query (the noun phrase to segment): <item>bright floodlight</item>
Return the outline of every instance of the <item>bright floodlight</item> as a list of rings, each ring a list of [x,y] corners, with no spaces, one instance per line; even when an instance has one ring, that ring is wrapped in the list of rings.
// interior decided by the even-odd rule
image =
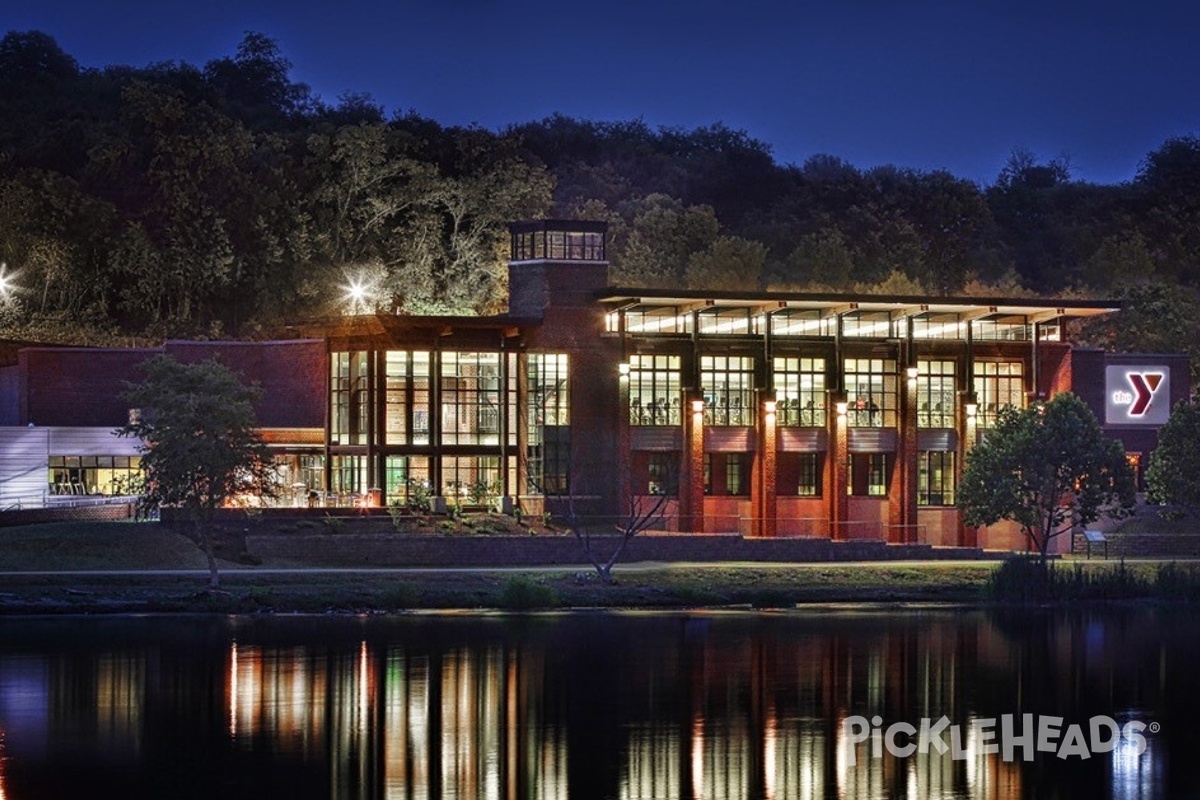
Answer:
[[[354,278],[345,288],[345,296],[350,305],[350,309],[352,313],[359,311],[364,307],[369,288],[360,278]]]

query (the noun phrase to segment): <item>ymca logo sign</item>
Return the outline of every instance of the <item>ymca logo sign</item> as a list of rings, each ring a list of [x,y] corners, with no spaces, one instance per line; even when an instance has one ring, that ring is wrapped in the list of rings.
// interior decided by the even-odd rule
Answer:
[[[1169,415],[1169,370],[1165,367],[1109,366],[1106,370],[1106,423],[1111,424],[1149,424],[1156,425],[1165,423]]]

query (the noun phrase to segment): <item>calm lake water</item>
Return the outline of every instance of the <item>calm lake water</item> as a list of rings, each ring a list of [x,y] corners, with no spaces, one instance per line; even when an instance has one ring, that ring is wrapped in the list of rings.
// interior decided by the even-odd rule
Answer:
[[[766,613],[571,613],[536,615],[438,614],[389,617],[148,617],[0,619],[0,800],[59,798],[786,798],[1172,798],[1200,796],[1200,618],[1143,608],[1021,613],[841,610]],[[932,721],[921,748],[921,720]],[[912,752],[889,753],[886,741]]]

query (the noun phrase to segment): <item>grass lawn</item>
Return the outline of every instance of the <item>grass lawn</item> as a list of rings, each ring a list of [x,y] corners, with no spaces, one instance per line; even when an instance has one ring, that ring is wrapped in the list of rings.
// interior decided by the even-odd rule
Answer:
[[[206,575],[102,575],[45,576],[19,573],[46,570],[205,570],[205,559],[194,543],[162,524],[112,523],[66,523],[0,529],[0,571],[15,573],[0,577],[0,613],[183,611],[252,612],[388,611],[425,608],[617,607],[673,608],[735,605],[785,609],[799,603],[842,602],[980,602],[998,562],[955,561],[794,564],[623,564],[615,568],[616,585],[603,585],[589,568],[571,567],[462,570],[365,570],[321,571],[322,564],[303,565],[314,571],[263,572],[297,565],[264,563],[259,567],[222,563],[222,591],[208,593]],[[1059,567],[1099,575],[1118,568],[1118,563],[1094,560],[1063,563]],[[1132,562],[1124,568],[1151,581],[1160,566],[1155,562]],[[1199,565],[1190,562],[1181,568],[1193,574]]]

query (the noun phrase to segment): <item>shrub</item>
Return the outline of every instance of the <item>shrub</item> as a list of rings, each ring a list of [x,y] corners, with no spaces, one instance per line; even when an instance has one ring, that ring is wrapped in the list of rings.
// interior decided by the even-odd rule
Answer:
[[[1079,564],[1067,569],[1035,559],[1014,557],[1007,560],[989,577],[985,591],[990,599],[1008,602],[1025,603],[1102,600],[1117,600],[1156,596],[1156,586],[1137,576],[1122,560],[1114,569],[1099,571],[1087,571]]]
[[[557,604],[557,597],[552,588],[532,581],[526,577],[517,575],[511,578],[506,582],[499,596],[499,607],[512,610],[525,610],[543,608],[554,608]]]
[[[393,526],[396,531],[403,531],[408,529],[411,516],[409,509],[398,501],[394,501],[388,505],[387,510]]]
[[[418,597],[412,587],[406,584],[398,584],[379,595],[378,600],[380,607],[388,609],[405,609],[413,607]]]
[[[346,528],[346,522],[343,518],[333,516],[326,514],[323,521],[327,528],[329,533],[334,534],[341,534],[345,532]]]

